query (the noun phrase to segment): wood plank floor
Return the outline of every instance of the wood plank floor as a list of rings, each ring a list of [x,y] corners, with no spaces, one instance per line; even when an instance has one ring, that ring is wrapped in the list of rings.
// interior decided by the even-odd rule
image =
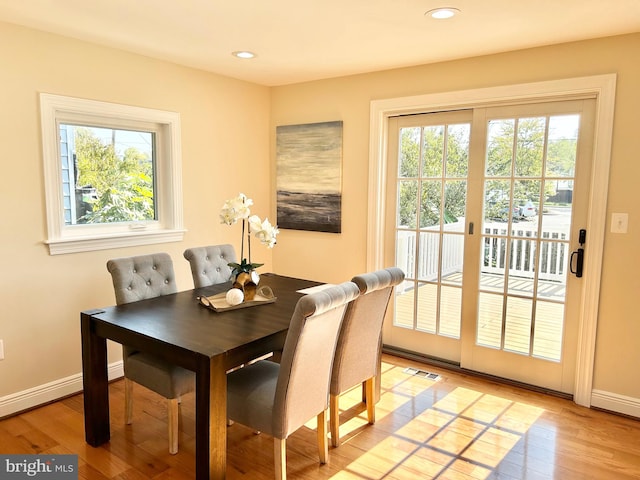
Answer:
[[[318,465],[315,441],[315,420],[295,433],[287,442],[289,478],[309,480],[418,479],[562,479],[627,480],[640,478],[640,421],[578,406],[567,400],[528,391],[386,355],[384,355],[381,398],[377,406],[377,423],[368,426],[358,388],[341,397],[341,433],[344,443],[336,449],[330,449],[330,464]],[[0,421],[0,453],[74,453],[79,455],[79,478],[94,480],[194,479],[194,400],[192,395],[183,398],[180,416],[180,452],[173,456],[168,454],[165,403],[160,397],[140,387],[135,390],[134,423],[126,427],[123,418],[123,383],[120,379],[110,385],[112,440],[100,448],[91,448],[84,442],[82,394],[76,395],[49,405]],[[256,434],[241,425],[235,424],[228,428],[228,479],[273,479],[273,442],[271,437]],[[408,366],[439,374],[439,381],[405,371]]]

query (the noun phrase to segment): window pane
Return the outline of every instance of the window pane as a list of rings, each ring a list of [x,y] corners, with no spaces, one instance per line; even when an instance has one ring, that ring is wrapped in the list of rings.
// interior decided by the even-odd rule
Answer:
[[[438,288],[436,284],[418,284],[417,320],[417,329],[420,330],[435,334],[436,332],[437,304],[438,294]]]
[[[446,166],[446,177],[466,177],[468,170],[469,143],[470,133],[470,124],[462,124],[458,125],[448,125],[447,151]]]
[[[483,239],[483,258],[481,268],[480,288],[483,290],[498,292],[502,293],[504,289],[504,277],[507,251],[506,246],[507,239],[503,237],[497,237],[485,236]],[[485,234],[492,233],[488,229]],[[502,232],[493,232],[497,234]]]
[[[542,172],[542,163],[545,135],[546,117],[537,117],[535,118],[523,118],[518,120],[517,148],[515,168],[515,176],[540,176]]]
[[[403,128],[400,132],[400,142],[399,163],[398,161],[399,169],[398,176],[401,177],[408,178],[406,177],[414,178],[418,177],[418,169],[420,154],[420,127],[415,127],[411,128]]]
[[[396,236],[396,265],[404,271],[407,278],[415,278],[416,274],[415,275],[416,264],[415,260],[416,256],[416,233],[408,231],[397,231]]]
[[[433,181],[426,181],[422,182],[422,194],[420,218],[420,228],[424,228],[435,227],[435,229],[440,229],[441,207],[442,185],[442,181],[438,180]]]
[[[533,302],[531,300],[512,297],[507,297],[507,307],[505,323],[505,329],[504,350],[510,351],[523,354],[529,354],[530,350],[531,325],[532,309]]]
[[[536,244],[535,239],[523,237],[525,238],[511,238],[510,263],[508,290],[508,294],[532,297],[533,292],[535,269]],[[517,233],[527,234],[528,232],[521,232],[516,232]]]
[[[65,132],[70,147],[74,165],[75,178],[71,180],[71,191],[67,193],[73,196],[72,202],[76,205],[76,213],[66,224],[99,224],[123,222],[148,221],[156,219],[154,157],[155,136],[153,132],[123,130],[84,125],[68,125],[60,125],[61,139]]]
[[[445,181],[444,210],[444,230],[449,231],[464,232],[465,226],[465,221],[464,221],[466,206],[467,182],[459,179],[454,181]]]
[[[455,338],[460,338],[461,304],[462,289],[452,287],[442,286],[441,289],[440,316],[439,334]]]
[[[464,235],[443,234],[442,239],[442,243],[441,282],[461,286],[462,286],[463,263],[464,257]]]
[[[503,305],[503,299],[502,295],[496,295],[480,293],[478,304],[478,317],[476,343],[482,346],[496,348],[501,348]]]
[[[397,217],[398,227],[405,228],[415,228],[417,224],[417,211],[418,189],[418,180],[404,180],[398,182],[398,196]]]
[[[442,177],[444,164],[443,160],[444,154],[444,126],[429,126],[424,128],[423,164],[422,169],[422,177]]]
[[[493,120],[488,123],[488,140],[486,170],[486,176],[490,177],[495,176],[510,176],[512,168],[514,130],[515,122],[512,118],[505,120]]]
[[[438,281],[439,263],[440,233],[427,233],[421,232],[420,234],[418,279],[429,281]]]
[[[575,170],[578,132],[580,120],[580,115],[551,116],[549,123],[549,130],[546,167],[546,175],[549,177],[573,177]]]
[[[509,217],[511,188],[509,180],[485,180],[484,211],[483,221],[486,227],[493,225],[494,222],[509,222]]]
[[[563,302],[565,301],[567,272],[569,255],[569,246],[568,242],[552,242],[541,242],[540,246],[539,267],[538,277],[539,277],[537,294],[539,298],[543,297],[547,299]]]
[[[414,310],[414,295],[415,291],[413,282],[405,281],[395,288],[395,296],[394,325],[397,326],[409,328],[413,328]]]
[[[547,302],[538,302],[536,308],[536,321],[533,345],[533,355],[537,357],[541,357],[549,360],[560,361],[561,357],[564,319],[564,304],[560,304]]]

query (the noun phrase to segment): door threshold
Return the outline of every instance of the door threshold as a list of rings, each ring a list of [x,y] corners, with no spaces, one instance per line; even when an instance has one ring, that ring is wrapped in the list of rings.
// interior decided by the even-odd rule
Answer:
[[[443,359],[387,345],[383,345],[382,351],[387,354],[402,358],[445,369],[458,373],[464,374],[490,381],[516,387],[573,401],[573,394],[566,393],[505,378],[492,375],[486,373],[463,368],[457,362],[453,362]]]

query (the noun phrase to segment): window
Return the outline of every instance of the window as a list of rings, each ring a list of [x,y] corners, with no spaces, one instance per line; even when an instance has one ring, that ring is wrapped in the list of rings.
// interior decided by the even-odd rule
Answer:
[[[40,94],[48,229],[48,243],[51,255],[183,240],[180,140],[180,119],[177,113],[46,94]]]

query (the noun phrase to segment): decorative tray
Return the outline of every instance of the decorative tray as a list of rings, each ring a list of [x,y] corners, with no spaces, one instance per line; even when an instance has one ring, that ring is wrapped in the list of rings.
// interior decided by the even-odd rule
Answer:
[[[255,295],[254,299],[250,301],[243,301],[242,303],[235,305],[230,305],[226,300],[227,291],[210,296],[197,297],[200,304],[214,311],[219,312],[250,307],[258,305],[267,304],[275,302],[277,298],[273,294],[270,288],[266,287],[262,287]]]

